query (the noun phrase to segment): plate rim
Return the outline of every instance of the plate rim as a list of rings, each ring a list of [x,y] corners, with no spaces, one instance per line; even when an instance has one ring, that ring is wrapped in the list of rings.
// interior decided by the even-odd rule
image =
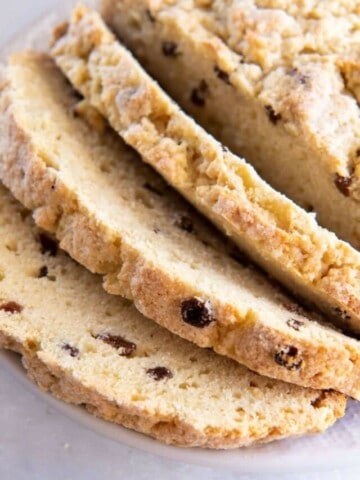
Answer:
[[[263,455],[256,461],[260,449],[266,448],[266,444],[253,447],[227,450],[216,450],[200,448],[182,448],[165,444],[144,434],[104,420],[91,414],[83,407],[67,403],[54,397],[51,393],[43,391],[27,376],[26,370],[22,364],[20,355],[10,350],[0,350],[0,365],[15,378],[18,383],[33,394],[38,400],[43,401],[58,412],[85,428],[101,436],[135,449],[160,457],[187,464],[230,471],[243,474],[283,474],[295,471],[297,474],[304,473],[324,472],[338,468],[360,467],[360,457],[354,454],[354,450],[339,453],[338,455],[332,455],[330,461],[322,456],[313,458],[311,463],[305,462],[304,454],[300,457],[293,453],[289,456],[281,455],[277,456],[274,452]],[[283,439],[276,442],[285,442],[294,441],[294,439]]]

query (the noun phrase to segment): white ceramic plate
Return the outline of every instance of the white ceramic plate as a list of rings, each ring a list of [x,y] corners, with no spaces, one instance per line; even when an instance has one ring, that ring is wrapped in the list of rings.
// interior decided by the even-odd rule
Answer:
[[[87,413],[83,408],[69,405],[57,400],[48,394],[42,393],[27,377],[17,355],[2,351],[0,355],[0,365],[10,371],[26,388],[30,389],[61,412],[90,429],[102,435],[124,444],[147,452],[183,462],[218,468],[228,468],[243,473],[273,474],[323,470],[354,466],[360,466],[360,404],[351,401],[346,417],[322,435],[304,437],[297,439],[285,440],[247,449],[241,449],[226,451],[214,451],[203,449],[184,449],[165,445],[143,435],[96,418]],[[12,40],[0,53],[0,65],[9,53],[31,47],[46,50],[48,41],[53,26],[67,16],[71,8],[76,2],[72,0],[66,0],[57,8],[53,10]],[[94,5],[97,0],[87,0],[87,4]]]
[[[347,415],[324,434],[274,442],[269,444],[250,448],[224,451],[217,451],[197,448],[187,449],[165,445],[144,435],[102,420],[90,415],[84,408],[67,404],[41,391],[28,379],[22,366],[19,356],[11,352],[0,351],[0,366],[7,369],[25,387],[59,411],[87,428],[113,440],[155,455],[159,455],[173,460],[215,468],[228,469],[245,474],[265,474],[296,473],[354,467],[360,467],[360,404],[353,402],[349,405]]]

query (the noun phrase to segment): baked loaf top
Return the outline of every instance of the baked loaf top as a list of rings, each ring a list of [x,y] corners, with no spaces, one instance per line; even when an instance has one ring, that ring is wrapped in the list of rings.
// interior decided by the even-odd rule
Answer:
[[[315,303],[332,318],[347,328],[360,332],[360,254],[328,231],[319,227],[314,218],[285,197],[274,190],[259,177],[251,166],[225,149],[184,113],[146,73],[130,53],[115,38],[95,11],[80,6],[74,11],[69,25],[64,26],[55,32],[55,44],[52,49],[52,55],[73,84],[95,108],[107,117],[110,123],[121,136],[142,155],[143,160],[151,164],[176,188],[266,270],[298,294]]]
[[[318,221],[360,249],[360,119],[358,103],[360,98],[359,56],[360,52],[359,4],[355,1],[342,2],[334,0],[330,2],[281,0],[238,1],[230,0],[177,0],[169,1],[135,0],[129,9],[129,0],[103,0],[103,14],[111,26],[146,65],[148,69],[167,89],[172,96],[200,122],[234,151],[249,160],[270,183],[306,208],[310,208],[318,213]]]
[[[84,404],[89,411],[108,420],[148,434],[165,442],[186,446],[203,446],[217,448],[235,447],[297,434],[323,430],[344,414],[345,400],[341,394],[305,389],[259,376],[230,360],[195,346],[175,336],[144,317],[126,300],[108,295],[103,291],[99,277],[89,273],[58,250],[56,242],[36,229],[29,215],[0,185],[0,346],[21,353],[29,375],[41,388],[70,403]]]
[[[302,309],[253,268],[242,266],[230,257],[225,247],[225,240],[207,225],[147,166],[108,128],[98,113],[77,96],[50,58],[35,53],[16,55],[10,59],[0,97],[0,149],[1,153],[0,176],[20,201],[34,212],[34,218],[41,227],[55,234],[64,250],[89,269],[105,276],[104,286],[108,291],[131,299],[142,313],[174,332],[204,347],[213,347],[217,352],[231,357],[258,372],[306,386],[337,389],[360,399],[360,347],[359,342],[318,323],[317,317]]]
[[[264,105],[271,105],[275,115],[298,126],[310,144],[316,139],[317,148],[322,152],[320,160],[326,163],[339,189],[360,204],[360,117],[359,113],[360,91],[360,2],[331,0],[327,2],[312,1],[308,2],[286,0],[248,0],[241,2],[234,0],[213,0],[209,2],[181,0],[173,3],[196,15],[203,26],[218,36],[251,67],[246,69],[249,79],[253,85],[254,93]]]

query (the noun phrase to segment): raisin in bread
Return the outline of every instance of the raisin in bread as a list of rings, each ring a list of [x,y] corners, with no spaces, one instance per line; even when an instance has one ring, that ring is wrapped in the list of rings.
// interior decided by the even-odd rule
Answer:
[[[359,26],[360,2],[308,2],[289,0],[249,0],[243,1],[225,0],[158,0],[103,0],[103,14],[111,26],[176,100],[204,126],[232,150],[248,159],[266,180],[304,207],[317,212],[319,222],[360,249],[360,119],[358,103],[360,99]]]
[[[36,53],[24,53],[12,57],[6,71],[6,76],[0,96],[0,176],[18,199],[31,210],[38,225],[52,233],[60,240],[60,246],[87,268],[105,276],[105,290],[132,300],[141,312],[173,332],[203,347],[213,347],[217,352],[231,357],[259,373],[306,386],[336,389],[360,399],[360,343],[316,321],[317,317],[302,309],[253,268],[242,266],[230,257],[224,245],[225,240],[203,222],[137,155],[124,144],[116,133],[108,129],[101,116],[83,101],[77,106],[79,98],[50,58]]]
[[[314,218],[266,184],[245,161],[237,157],[225,149],[190,118],[184,114],[146,73],[128,51],[116,40],[95,11],[79,6],[74,12],[69,26],[58,31],[52,53],[56,61],[74,85],[92,105],[105,115],[124,140],[132,146],[177,189],[220,228],[237,242],[239,246],[265,269],[297,294],[315,303],[326,313],[347,328],[360,332],[360,253],[341,241],[333,234],[319,227]]]
[[[306,389],[259,376],[230,360],[195,346],[175,336],[144,317],[126,300],[105,294],[98,277],[89,273],[57,249],[57,245],[52,239],[37,231],[28,213],[0,186],[0,347],[20,352],[29,375],[41,388],[70,403],[85,405],[88,410],[98,416],[145,433],[168,443],[186,446],[204,446],[216,448],[229,448],[304,433],[322,431],[344,414],[345,400],[342,394]]]

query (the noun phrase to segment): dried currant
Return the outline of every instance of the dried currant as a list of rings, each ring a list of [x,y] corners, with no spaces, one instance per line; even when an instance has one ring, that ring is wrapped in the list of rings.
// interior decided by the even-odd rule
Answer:
[[[84,101],[84,98],[82,94],[77,90],[73,88],[72,89],[72,94],[74,98],[75,98],[78,103],[82,101],[83,99]]]
[[[66,351],[69,352],[70,356],[74,358],[78,356],[79,354],[80,353],[78,348],[67,343],[64,343],[61,348]]]
[[[0,306],[0,310],[4,311],[7,313],[14,314],[21,313],[23,309],[23,308],[21,305],[14,301],[11,301],[3,303]]]
[[[194,230],[194,226],[192,220],[189,216],[183,215],[176,221],[175,225],[185,231],[189,233],[192,233]]]
[[[167,378],[168,379],[172,378],[173,376],[172,372],[167,368],[166,367],[158,366],[159,367],[151,368],[146,370],[146,373],[156,381],[159,381]]]
[[[346,177],[342,176],[337,173],[336,172],[334,181],[335,185],[340,192],[345,196],[349,196],[350,194],[350,189],[352,182],[352,177],[350,176]]]
[[[297,331],[299,331],[301,327],[303,327],[305,323],[303,321],[293,318],[291,318],[287,320],[287,325],[291,328]]]
[[[301,72],[296,68],[292,68],[287,72],[289,76],[294,77],[297,81],[298,83],[305,86],[310,77],[309,76],[309,75],[304,74]]]
[[[118,350],[119,350],[119,355],[129,357],[136,349],[136,344],[132,342],[128,341],[119,335],[113,335],[109,333],[102,333],[104,334],[99,334],[94,337],[97,339],[99,339]]]
[[[183,301],[181,304],[181,315],[184,322],[198,328],[203,328],[207,326],[216,320],[213,311],[210,300],[204,300],[198,297],[194,297]]]
[[[45,265],[41,267],[38,274],[38,278],[42,278],[47,276],[48,274],[48,267]]]
[[[266,113],[270,121],[275,125],[276,125],[281,118],[282,118],[280,113],[276,113],[272,106],[270,105],[266,105],[265,108]]]
[[[230,78],[229,74],[217,66],[215,66],[214,69],[214,71],[217,77],[225,83],[229,85],[231,85]]]
[[[162,51],[165,56],[170,57],[176,57],[181,54],[180,53],[178,50],[178,46],[175,42],[171,41],[164,41],[162,44]]]
[[[282,366],[289,370],[299,370],[303,362],[300,356],[298,348],[294,346],[285,345],[278,348],[275,353],[274,357],[275,361],[278,365]]]
[[[199,87],[194,88],[191,93],[191,100],[195,105],[200,106],[204,106],[205,104],[206,98],[208,91],[208,85],[206,81],[205,80],[201,80],[198,86]]]
[[[58,245],[56,241],[45,233],[40,233],[39,235],[39,239],[41,246],[41,253],[43,254],[47,254],[47,253],[51,256],[56,256],[58,247]]]

